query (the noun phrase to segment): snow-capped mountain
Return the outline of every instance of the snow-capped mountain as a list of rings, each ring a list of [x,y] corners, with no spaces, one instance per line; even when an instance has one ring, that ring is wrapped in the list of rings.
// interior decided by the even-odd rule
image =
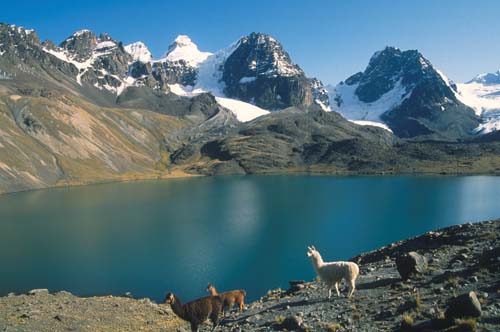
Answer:
[[[188,36],[182,35],[178,36],[161,59],[155,60],[140,59],[131,45],[124,47],[133,58],[138,60],[130,66],[128,83],[134,81],[133,85],[145,85],[151,87],[151,83],[145,84],[143,80],[153,78],[157,89],[167,90],[176,94],[188,97],[207,92],[212,93],[220,104],[234,112],[240,121],[247,121],[273,110],[293,106],[306,107],[312,103],[312,89],[316,89],[319,102],[327,109],[328,104],[322,84],[318,80],[313,86],[298,65],[293,64],[289,56],[275,39],[268,35],[253,33],[214,53],[200,51],[197,46]]]
[[[475,130],[476,133],[482,134],[500,130],[500,70],[493,73],[480,74],[470,81],[462,84],[457,84],[458,91],[462,102],[473,108],[478,116],[481,116],[482,122]]]
[[[148,62],[152,61],[153,59],[151,52],[143,42],[135,42],[124,47],[125,51],[131,55],[133,60],[133,61]]]
[[[178,62],[183,62],[192,67],[197,67],[201,63],[207,59],[212,54],[209,52],[200,52],[196,44],[186,35],[179,35],[169,47],[163,58],[159,60],[161,62],[168,61],[173,63]]]
[[[180,35],[171,43],[163,56],[155,60],[147,46],[139,41],[125,46],[107,34],[97,35],[89,30],[81,30],[72,34],[57,46],[49,40],[41,44],[34,32],[30,38],[24,29],[4,25],[2,29],[9,29],[8,34],[16,34],[16,39],[3,44],[11,44],[18,48],[22,46],[22,52],[26,57],[29,53],[24,50],[35,51],[34,57],[38,59],[44,58],[42,64],[51,62],[59,72],[94,98],[110,100],[119,96],[129,87],[147,88],[166,93],[170,92],[187,97],[191,97],[203,93],[212,93],[220,104],[234,112],[240,121],[247,121],[271,111],[292,106],[303,108],[310,106],[313,102],[312,89],[316,94],[316,99],[326,110],[328,103],[319,81],[312,83],[298,65],[294,64],[279,42],[269,35],[253,33],[240,39],[226,48],[213,53],[201,51],[188,36]],[[142,94],[127,94],[127,98],[135,97],[139,98]],[[110,96],[100,97],[101,92]],[[17,64],[20,58],[11,62]],[[50,67],[43,72],[50,73]]]
[[[70,36],[57,47],[50,43],[44,43],[42,50],[53,56],[76,67],[78,72],[75,78],[77,83],[82,86],[87,85],[119,95],[128,84],[126,77],[129,65],[132,61],[131,55],[124,50],[122,43],[113,40],[108,34],[101,34],[98,38],[91,30],[80,30]]]
[[[472,109],[461,101],[454,84],[417,51],[413,50],[403,51],[393,47],[387,47],[372,56],[365,71],[353,75],[336,86],[329,88],[331,108],[349,119],[359,121],[366,121],[384,123],[397,135],[401,137],[422,137],[454,139],[467,136],[471,131],[479,125],[479,120]]]
[[[275,38],[265,34],[253,33],[214,53],[201,51],[188,36],[180,35],[168,47],[163,56],[155,60],[145,43],[137,42],[125,46],[107,34],[97,35],[89,30],[81,30],[74,33],[57,46],[49,40],[41,43],[35,31],[2,23],[0,27],[0,74],[3,80],[20,75],[36,76],[42,79],[55,80],[60,84],[74,86],[84,95],[108,105],[116,104],[119,96],[123,105],[146,105],[139,100],[132,102],[129,98],[147,98],[157,92],[165,94],[171,93],[190,98],[205,93],[211,93],[219,105],[231,110],[240,121],[248,121],[273,111],[293,106],[304,109],[316,103],[325,111],[337,111],[352,121],[364,125],[376,125],[389,128],[399,137],[462,139],[473,133],[486,133],[500,128],[500,72],[480,75],[468,83],[455,85],[416,50],[402,51],[396,48],[388,47],[374,54],[364,72],[357,73],[335,86],[326,87],[318,79],[308,78]],[[133,93],[123,94],[128,88],[149,89],[155,92]]]

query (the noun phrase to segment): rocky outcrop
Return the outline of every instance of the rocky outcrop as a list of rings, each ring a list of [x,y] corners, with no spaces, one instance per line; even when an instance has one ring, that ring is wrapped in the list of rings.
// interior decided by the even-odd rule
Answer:
[[[409,252],[397,257],[396,262],[397,269],[403,280],[408,280],[412,275],[424,273],[427,269],[428,264],[425,256],[422,256],[415,252]]]
[[[311,78],[310,80],[311,86],[312,96],[315,103],[319,105],[326,111],[328,111],[330,107],[330,102],[329,98],[328,91],[322,82],[316,78]]]
[[[451,300],[445,313],[445,317],[452,322],[454,319],[465,318],[471,317],[476,318],[481,316],[482,312],[480,301],[479,301],[475,292],[471,291],[456,297]]]
[[[254,104],[265,109],[281,109],[292,106],[303,108],[309,106],[313,103],[311,86],[309,81],[300,67],[294,64],[279,42],[271,36],[259,33],[253,33],[241,39],[237,47],[225,61],[223,69],[222,80],[226,86],[224,92],[230,97],[234,97]]]

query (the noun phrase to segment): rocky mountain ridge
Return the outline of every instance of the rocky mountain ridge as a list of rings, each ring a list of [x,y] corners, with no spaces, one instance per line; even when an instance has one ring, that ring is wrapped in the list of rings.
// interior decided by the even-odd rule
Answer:
[[[162,59],[154,60],[144,43],[125,45],[106,34],[97,35],[87,29],[74,33],[58,46],[48,41],[41,43],[36,32],[12,25],[0,24],[0,193],[56,186],[123,180],[161,178],[181,175],[210,175],[282,172],[305,172],[339,174],[406,174],[425,173],[470,174],[480,173],[497,174],[500,170],[500,145],[498,136],[493,133],[477,138],[466,131],[479,123],[473,111],[460,103],[460,92],[417,52],[388,49],[373,58],[366,72],[352,76],[343,85],[354,97],[358,87],[365,103],[358,108],[367,114],[376,106],[388,105],[387,96],[401,98],[403,91],[409,96],[391,112],[378,112],[392,125],[393,131],[375,127],[373,122],[347,120],[331,108],[342,113],[349,100],[344,93],[329,99],[327,90],[319,80],[307,77],[302,69],[294,63],[277,40],[265,34],[254,33],[215,53],[201,52],[187,36],[180,36]],[[411,134],[420,134],[411,139],[400,139]]]

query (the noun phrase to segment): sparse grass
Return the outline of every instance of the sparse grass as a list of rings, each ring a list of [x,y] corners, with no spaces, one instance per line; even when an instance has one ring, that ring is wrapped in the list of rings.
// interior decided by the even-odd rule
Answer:
[[[359,321],[361,318],[361,313],[359,311],[355,311],[352,315],[352,319],[355,321]]]
[[[285,318],[283,315],[279,315],[275,317],[275,321],[276,323],[281,324],[284,322]]]
[[[480,237],[482,238],[480,239],[487,240],[495,240],[497,239],[497,235],[494,233],[486,233]]]
[[[476,319],[472,318],[469,318],[465,319],[459,319],[455,320],[455,324],[457,325],[457,331],[468,332],[476,332],[477,330],[477,323]]]
[[[410,313],[407,312],[402,315],[401,324],[401,331],[405,332],[409,332],[412,331],[412,327],[414,323],[414,316]]]
[[[461,278],[460,278],[456,276],[451,276],[447,279],[447,283],[449,287],[450,286],[454,288],[458,288],[460,286]]]
[[[325,329],[326,332],[338,332],[341,328],[342,330],[342,325],[338,323],[324,323]]]
[[[417,292],[416,292],[413,299],[414,300],[414,304],[416,309],[419,310],[421,309],[422,301],[419,293]]]
[[[440,320],[445,320],[445,311],[440,308],[437,305],[435,308],[436,316],[436,318]]]

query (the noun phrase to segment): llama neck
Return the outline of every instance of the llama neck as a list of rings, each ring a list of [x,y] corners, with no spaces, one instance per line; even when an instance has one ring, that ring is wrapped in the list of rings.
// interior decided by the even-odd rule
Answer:
[[[215,287],[211,287],[210,290],[210,292],[211,296],[215,296],[218,295],[217,291]]]
[[[175,295],[174,296],[174,301],[175,302],[171,303],[171,307],[174,313],[181,318],[185,320],[186,320],[186,316],[185,309],[184,305],[182,304],[179,298]]]
[[[320,254],[318,252],[318,254],[311,257],[312,262],[314,267],[316,271],[324,265],[323,259],[322,258]]]

